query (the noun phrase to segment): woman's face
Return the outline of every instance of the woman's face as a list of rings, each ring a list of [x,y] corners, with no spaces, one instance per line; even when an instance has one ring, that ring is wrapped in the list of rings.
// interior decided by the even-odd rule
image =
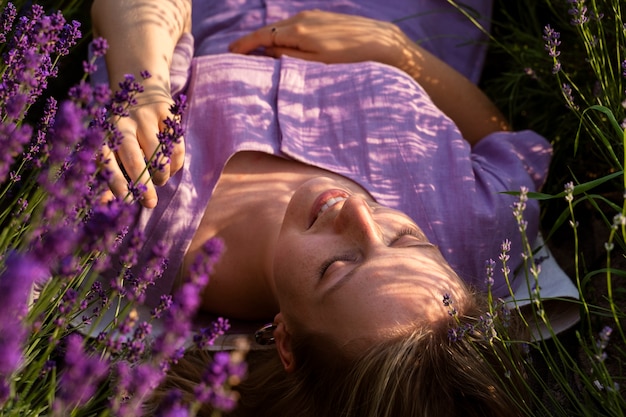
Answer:
[[[437,320],[447,315],[447,309],[442,302],[442,294],[449,293],[458,300],[464,293],[464,287],[445,261],[437,248],[429,243],[419,227],[404,213],[378,205],[366,196],[352,194],[345,185],[328,178],[320,177],[308,181],[298,188],[289,203],[276,246],[273,268],[273,278],[281,316],[291,334],[297,326],[303,326],[309,331],[327,334],[342,344],[361,339],[370,339],[390,334],[417,322]]]

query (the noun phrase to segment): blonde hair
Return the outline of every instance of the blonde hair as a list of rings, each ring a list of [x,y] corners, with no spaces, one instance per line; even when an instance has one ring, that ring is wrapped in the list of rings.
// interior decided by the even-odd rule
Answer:
[[[321,335],[304,335],[297,338],[297,344],[293,346],[297,367],[293,373],[285,373],[276,350],[252,351],[248,359],[250,375],[236,388],[240,394],[239,406],[228,416],[319,416],[364,417],[477,416],[484,417],[505,415],[512,417],[523,415],[522,406],[526,402],[524,376],[520,350],[516,344],[511,345],[493,337],[494,326],[483,326],[486,303],[482,296],[473,296],[463,307],[463,313],[427,326],[414,326],[411,330],[374,343],[360,355],[348,355],[331,340]],[[190,351],[179,364],[173,368],[167,381],[159,390],[163,393],[175,387],[192,395],[194,381],[198,381],[210,357],[207,352]],[[513,317],[507,327],[508,339],[515,339],[519,330]],[[461,328],[464,335],[451,340],[450,332]],[[201,410],[200,415],[210,415],[210,410]]]

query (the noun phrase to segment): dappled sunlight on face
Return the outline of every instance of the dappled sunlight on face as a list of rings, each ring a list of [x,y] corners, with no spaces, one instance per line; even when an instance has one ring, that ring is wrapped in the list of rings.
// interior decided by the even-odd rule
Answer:
[[[404,213],[377,204],[368,196],[346,187],[345,183],[326,177],[316,177],[302,184],[292,196],[286,212],[276,246],[273,265],[273,281],[280,311],[293,331],[301,330],[328,335],[342,344],[355,339],[383,337],[416,323],[432,322],[446,316],[447,312],[441,301],[446,292],[459,301],[464,297],[465,287],[446,262],[437,247],[428,241],[419,227]]]
[[[303,331],[329,335],[341,345],[360,339],[375,339],[387,337],[416,324],[427,324],[446,318],[449,310],[442,303],[443,294],[449,293],[455,300],[462,301],[467,293],[464,284],[445,262],[435,246],[416,246],[389,250],[357,266],[348,265],[335,271],[324,279],[309,286],[303,284],[296,275],[278,287],[281,311],[294,331]]]
[[[399,253],[381,256],[361,266],[353,275],[332,277],[329,282],[321,284],[315,301],[304,308],[296,308],[293,312],[295,318],[305,327],[313,331],[328,334],[334,339],[344,343],[354,340],[384,337],[395,333],[415,324],[425,324],[438,321],[447,316],[447,309],[442,302],[443,293],[451,293],[457,301],[464,297],[464,287],[457,276],[447,267],[435,248],[429,247],[404,248],[409,254]]]

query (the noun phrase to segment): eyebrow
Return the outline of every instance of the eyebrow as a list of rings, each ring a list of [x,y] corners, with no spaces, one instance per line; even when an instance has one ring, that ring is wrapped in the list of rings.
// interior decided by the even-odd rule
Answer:
[[[366,261],[356,266],[346,274],[334,283],[325,291],[324,296],[326,296],[335,292],[342,287],[352,279],[357,274],[360,269],[366,265],[370,261]],[[401,249],[422,248],[426,247],[433,248],[437,248],[438,246],[429,242],[415,242],[417,243],[405,247]]]

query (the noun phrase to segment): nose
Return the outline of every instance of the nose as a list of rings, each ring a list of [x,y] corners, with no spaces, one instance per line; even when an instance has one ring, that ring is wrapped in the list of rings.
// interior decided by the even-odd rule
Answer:
[[[348,236],[358,242],[375,242],[381,240],[382,234],[380,228],[373,217],[373,212],[371,208],[363,198],[359,196],[351,196],[344,202],[340,211],[334,220],[334,227],[337,232]]]

